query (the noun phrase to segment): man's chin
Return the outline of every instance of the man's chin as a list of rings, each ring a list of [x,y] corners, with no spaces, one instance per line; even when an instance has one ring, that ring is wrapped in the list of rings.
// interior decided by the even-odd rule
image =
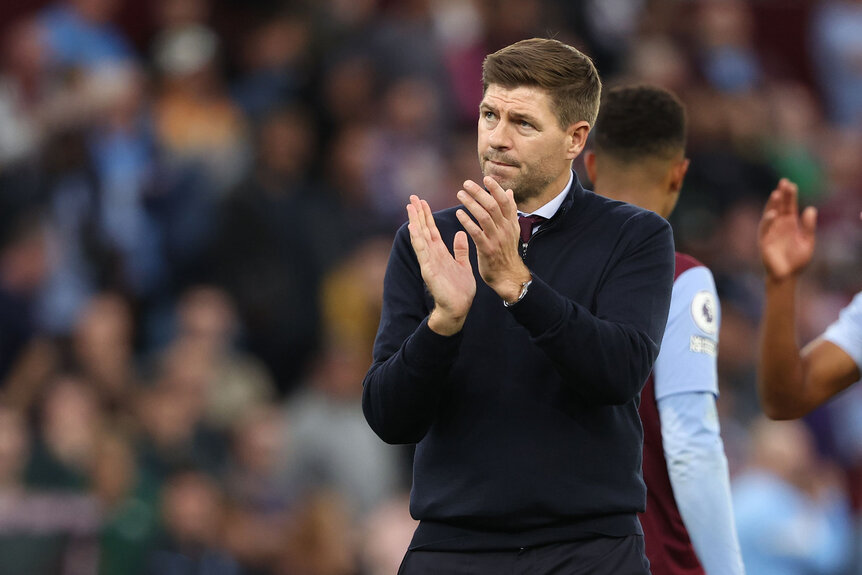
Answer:
[[[497,173],[493,169],[489,170],[485,170],[483,175],[487,177],[491,177],[505,190],[511,189],[515,189],[515,180],[506,177],[498,173]]]

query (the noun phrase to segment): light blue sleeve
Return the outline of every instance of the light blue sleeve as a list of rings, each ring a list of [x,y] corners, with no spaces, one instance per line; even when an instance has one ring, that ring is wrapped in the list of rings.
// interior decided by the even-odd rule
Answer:
[[[711,272],[706,267],[700,266],[684,271],[674,283],[667,325],[659,354],[654,365],[655,397],[659,400],[672,394],[684,392],[709,392],[718,396],[716,359],[720,321],[720,306]]]
[[[837,345],[849,355],[855,362],[861,373],[862,371],[862,291],[853,298],[850,304],[841,311],[839,319],[829,326],[823,334],[823,338]]]
[[[720,433],[714,394],[708,391],[672,394],[658,401],[663,444],[670,479],[676,503],[697,555],[706,572],[711,575],[740,575],[745,573],[733,513],[728,466]]]

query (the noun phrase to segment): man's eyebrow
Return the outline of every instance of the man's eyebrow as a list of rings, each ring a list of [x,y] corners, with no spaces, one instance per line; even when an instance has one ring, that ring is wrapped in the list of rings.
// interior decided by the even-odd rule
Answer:
[[[512,119],[517,121],[524,120],[531,124],[536,125],[539,123],[538,119],[528,113],[522,112],[514,112],[508,112],[508,116]],[[479,105],[479,111],[490,111],[499,115],[498,110],[494,105],[483,101]]]
[[[538,125],[538,119],[534,117],[527,113],[515,112],[510,112],[509,115],[513,120],[522,120],[534,125]]]

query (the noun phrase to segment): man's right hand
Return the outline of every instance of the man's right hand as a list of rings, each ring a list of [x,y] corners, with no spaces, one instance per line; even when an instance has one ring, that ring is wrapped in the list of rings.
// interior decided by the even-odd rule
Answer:
[[[764,209],[758,232],[758,240],[761,256],[769,280],[780,281],[799,274],[810,261],[814,252],[817,211],[815,207],[807,207],[799,217],[797,185],[782,177],[777,187],[771,194]]]
[[[435,307],[428,319],[428,325],[431,330],[441,335],[453,335],[462,329],[476,292],[476,282],[469,259],[468,241],[467,234],[462,230],[455,234],[452,255],[443,242],[428,203],[411,194],[407,210],[409,222],[408,227],[413,248],[420,266],[422,277],[435,303]]]

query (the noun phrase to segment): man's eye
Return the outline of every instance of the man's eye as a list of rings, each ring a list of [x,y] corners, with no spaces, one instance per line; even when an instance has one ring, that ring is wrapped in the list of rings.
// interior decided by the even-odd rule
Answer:
[[[495,114],[493,112],[487,111],[483,113],[483,117],[487,120],[492,120],[495,118]]]
[[[529,128],[533,128],[532,124],[524,120],[520,120],[519,125],[522,127]]]

